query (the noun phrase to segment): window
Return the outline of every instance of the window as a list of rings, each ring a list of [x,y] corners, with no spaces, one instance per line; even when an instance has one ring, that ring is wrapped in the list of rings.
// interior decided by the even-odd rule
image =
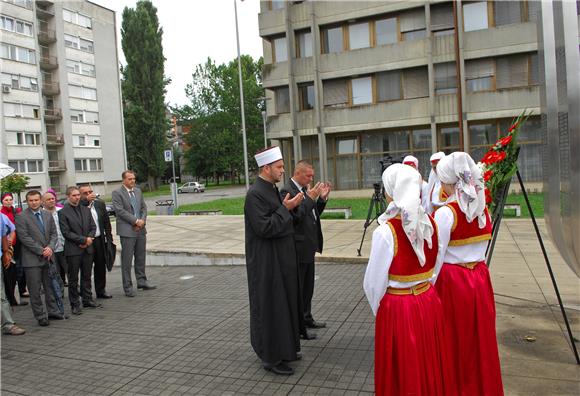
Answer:
[[[95,76],[95,67],[94,65],[78,61],[67,59],[66,64],[67,70],[72,73],[80,74],[93,77]]]
[[[323,81],[323,88],[324,106],[337,107],[342,107],[348,105],[348,91],[347,80],[343,79],[338,79],[336,80],[329,80]]]
[[[337,154],[353,154],[357,153],[358,142],[356,138],[345,138],[343,139],[337,139]]]
[[[32,9],[32,1],[30,0],[1,0],[7,3],[14,4],[14,5],[29,9]]]
[[[102,159],[98,158],[94,159],[74,159],[75,167],[75,171],[84,172],[95,172],[102,171]]]
[[[17,160],[9,161],[8,164],[10,167],[14,168],[17,173],[39,173],[43,172],[43,162],[42,158],[37,160]]]
[[[79,98],[91,100],[97,100],[97,93],[96,89],[82,86],[73,85],[69,85],[69,93],[70,97],[74,97]]]
[[[99,122],[99,115],[97,112],[85,111],[85,115],[86,123],[98,124]]]
[[[460,148],[460,134],[458,126],[440,126],[438,130],[438,145],[439,149],[448,153],[459,150]]]
[[[449,63],[434,64],[435,92],[437,94],[449,94],[457,92],[457,83],[456,66],[454,62],[447,62]]]
[[[282,87],[277,89],[276,90],[276,114],[286,113],[290,113],[290,106],[289,87]]]
[[[86,146],[86,140],[85,136],[78,136],[78,145],[81,146]]]
[[[370,47],[370,43],[369,22],[364,22],[362,23],[350,24],[348,28],[349,34],[349,46],[351,50]]]
[[[9,85],[13,89],[18,89],[32,91],[38,91],[38,83],[36,78],[25,76],[13,74],[9,74],[3,73],[1,76],[1,83],[4,85]]]
[[[529,85],[529,55],[523,54],[518,54],[509,56],[499,57],[496,60],[496,72],[497,74],[496,79],[497,89],[520,87]]]
[[[406,41],[418,40],[426,37],[426,29],[424,9],[422,8],[419,8],[401,13],[399,18],[400,24],[400,28],[403,40]]]
[[[383,101],[399,100],[403,98],[402,92],[401,79],[401,72],[397,70],[398,71],[391,71],[379,73],[377,75],[377,89],[378,101],[382,102]]]
[[[20,145],[36,145],[36,146],[40,145],[40,134],[38,133],[32,133],[18,132],[17,135],[17,144]]]
[[[90,170],[93,171],[101,171],[102,169],[102,163],[101,159],[91,159],[89,160],[90,164]]]
[[[80,49],[83,51],[92,53],[94,52],[93,43],[92,41],[80,38],[79,40],[80,42]]]
[[[463,3],[463,9],[464,31],[466,32],[485,29],[489,28],[488,21],[488,9],[487,2],[476,2],[472,3]]]
[[[390,18],[379,20],[375,22],[376,38],[376,46],[396,43],[398,42],[398,36],[397,19],[396,17]]]
[[[63,9],[63,19],[67,22],[73,23],[78,25],[84,27],[91,29],[92,27],[91,18],[87,16],[83,15],[71,10]]]
[[[308,110],[313,108],[315,103],[314,86],[311,82],[310,84],[305,84],[298,87],[300,95],[300,110]]]
[[[38,106],[16,103],[4,102],[4,115],[8,117],[15,117],[32,118],[39,119],[39,108]]]
[[[469,124],[470,150],[470,154],[477,163],[489,149],[498,139],[498,132],[497,123],[474,124]]]
[[[297,57],[302,58],[310,57],[313,55],[312,46],[312,35],[310,31],[303,31],[296,34],[297,38]]]
[[[99,117],[98,112],[85,111],[81,110],[75,110],[71,109],[71,121],[75,122],[84,123],[98,124],[99,122]]]
[[[26,173],[26,161],[24,160],[11,160],[13,161],[8,161],[8,165],[14,169],[16,173]]]
[[[78,14],[78,24],[81,26],[91,29],[92,27],[92,25],[91,18],[87,16],[80,14]]]
[[[273,10],[284,9],[285,7],[285,0],[271,0],[270,3],[270,9]]]
[[[494,89],[494,60],[489,58],[482,58],[484,59],[469,60],[465,62],[466,83],[467,87],[467,92],[488,91]]]
[[[287,42],[285,37],[280,37],[272,40],[273,48],[273,61],[274,63],[287,61],[288,59],[287,46]]]
[[[373,102],[372,85],[372,77],[364,77],[362,78],[356,78],[351,80],[352,94],[352,105],[368,104]]]
[[[426,67],[420,67],[414,68],[404,69],[403,74],[403,95],[405,99],[409,99],[423,97],[429,97],[428,71]]]
[[[522,21],[522,13],[521,6],[524,3],[520,1],[494,1],[494,16],[495,26],[500,26],[512,24],[521,23]]]
[[[431,13],[431,29],[434,35],[438,36],[450,34],[453,34],[454,29],[453,12],[453,8],[452,3],[445,3],[441,4],[437,4],[431,5],[430,11]]]
[[[0,57],[7,59],[26,63],[35,64],[36,62],[35,51],[31,49],[16,46],[3,43],[1,44]]]
[[[0,18],[0,29],[21,34],[31,37],[33,36],[32,31],[32,24],[27,22],[10,17],[2,15]]]
[[[82,51],[93,53],[94,52],[93,41],[74,36],[66,34],[64,35],[65,41],[65,46],[71,48],[78,49]]]
[[[342,27],[335,27],[333,28],[327,28],[322,30],[323,42],[323,53],[337,53],[343,51],[343,31]]]
[[[98,147],[100,147],[100,140],[98,139],[94,139],[93,142],[93,146]]]

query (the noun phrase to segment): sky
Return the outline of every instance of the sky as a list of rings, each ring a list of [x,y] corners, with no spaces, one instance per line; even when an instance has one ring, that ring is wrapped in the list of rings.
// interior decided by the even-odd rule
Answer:
[[[189,103],[184,91],[186,85],[192,81],[192,74],[197,64],[204,63],[209,56],[218,64],[227,62],[237,57],[234,5],[234,0],[151,0],[158,11],[158,18],[163,31],[163,50],[165,58],[165,75],[173,80],[167,88],[166,102],[172,105],[183,105]],[[241,54],[247,54],[256,59],[262,56],[262,41],[259,36],[258,19],[260,4],[259,0],[237,0]],[[125,65],[125,59],[122,52],[120,31],[124,6],[135,8],[136,0],[91,0],[92,2],[116,11],[119,60]]]

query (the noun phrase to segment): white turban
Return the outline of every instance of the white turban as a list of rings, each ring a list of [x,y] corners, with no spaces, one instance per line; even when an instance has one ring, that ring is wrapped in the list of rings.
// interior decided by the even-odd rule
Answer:
[[[480,229],[486,226],[486,222],[485,209],[486,205],[485,200],[484,181],[480,169],[469,155],[463,152],[455,152],[440,160],[437,166],[437,175],[442,183],[454,185],[456,198],[460,208],[466,216],[468,222],[470,223],[477,217]]]
[[[283,159],[281,151],[278,146],[273,146],[257,153],[255,156],[255,159],[259,167],[270,164],[279,160]]]
[[[400,214],[404,231],[414,250],[419,260],[421,267],[425,265],[424,243],[426,240],[430,249],[432,246],[432,236],[434,231],[433,226],[428,216],[421,205],[420,194],[421,187],[419,173],[414,169],[408,166],[401,164],[393,164],[386,169],[382,175],[382,179],[386,193],[394,200],[388,204],[385,214],[385,220],[388,220]]]
[[[418,169],[419,163],[417,158],[411,155],[407,155],[403,160],[403,164],[413,166],[417,171]]]

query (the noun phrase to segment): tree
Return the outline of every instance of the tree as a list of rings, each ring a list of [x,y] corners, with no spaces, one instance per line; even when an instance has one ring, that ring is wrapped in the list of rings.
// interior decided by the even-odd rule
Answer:
[[[122,18],[122,48],[127,62],[126,66],[121,69],[123,77],[122,85],[126,142],[129,165],[142,179],[146,178],[150,190],[156,189],[158,179],[165,170],[163,151],[167,146],[165,133],[169,126],[165,113],[165,87],[171,81],[164,78],[164,60],[162,42],[163,31],[159,24],[156,9],[149,0],[139,0],[134,8],[125,7]]]
[[[30,178],[24,175],[16,173],[14,173],[5,177],[0,181],[0,190],[3,192],[7,192],[16,193],[18,198],[18,203],[21,204],[21,200],[20,193],[25,190],[29,182]]]
[[[188,172],[201,177],[229,175],[233,183],[243,172],[244,165],[241,124],[240,96],[237,58],[226,64],[216,65],[209,57],[206,63],[197,66],[192,76],[193,80],[186,88],[186,93],[191,102],[190,104],[174,110],[183,121],[191,124],[191,132],[185,137],[188,149],[184,152]],[[253,154],[263,146],[263,131],[261,111],[264,107],[261,80],[262,59],[255,61],[245,54],[242,58],[242,71],[249,163],[253,165]]]

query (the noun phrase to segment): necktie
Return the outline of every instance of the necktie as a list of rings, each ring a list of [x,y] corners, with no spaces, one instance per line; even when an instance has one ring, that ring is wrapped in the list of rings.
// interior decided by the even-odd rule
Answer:
[[[136,217],[140,217],[138,215],[137,208],[137,204],[136,197],[134,191],[129,191],[130,198],[132,209],[133,207],[133,212]]]
[[[41,214],[40,212],[36,212],[35,215],[38,225],[38,226],[40,230],[43,235],[45,234],[45,229],[44,224],[42,219]]]

